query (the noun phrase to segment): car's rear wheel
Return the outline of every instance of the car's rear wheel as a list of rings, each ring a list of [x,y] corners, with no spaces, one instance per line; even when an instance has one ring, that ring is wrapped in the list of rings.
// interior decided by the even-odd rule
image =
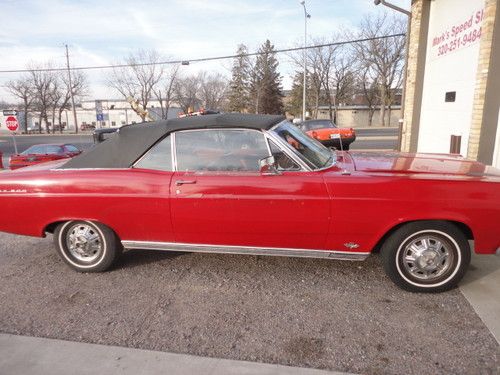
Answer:
[[[121,254],[122,248],[120,241],[114,231],[101,223],[89,221],[69,221],[59,225],[54,232],[54,241],[58,252],[63,260],[72,268],[80,272],[101,272],[106,270],[112,266]]]
[[[456,286],[464,275],[470,262],[470,247],[467,239],[457,226],[448,222],[420,221],[406,224],[399,228],[386,239],[381,249],[381,255],[386,273],[396,285],[406,290],[414,292],[441,292],[449,290]]]

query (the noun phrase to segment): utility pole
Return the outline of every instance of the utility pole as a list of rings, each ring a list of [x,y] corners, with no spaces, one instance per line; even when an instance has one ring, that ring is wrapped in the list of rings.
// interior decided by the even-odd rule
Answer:
[[[75,131],[78,135],[78,127],[77,118],[74,99],[72,82],[70,66],[69,59],[68,45],[67,44],[65,45],[66,55],[67,69],[69,85],[70,94],[72,106],[73,118],[74,116]],[[69,127],[69,122],[68,124],[68,129]]]
[[[303,61],[303,89],[302,112],[302,121],[306,121],[306,87],[307,83],[306,79],[307,73],[307,48],[306,50],[307,44],[307,19],[311,17],[311,16],[307,11],[305,3],[305,0],[304,1],[300,1],[300,3],[303,7],[304,11],[304,38]]]

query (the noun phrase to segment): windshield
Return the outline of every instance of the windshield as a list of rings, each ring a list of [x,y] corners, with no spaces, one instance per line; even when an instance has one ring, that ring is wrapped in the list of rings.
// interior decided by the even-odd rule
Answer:
[[[271,131],[291,147],[301,158],[305,163],[313,169],[324,168],[334,163],[334,153],[319,142],[303,133],[302,131],[290,122],[287,121],[280,124]]]
[[[62,153],[62,149],[60,146],[56,145],[35,145],[22,152],[21,155],[38,154],[55,154]]]

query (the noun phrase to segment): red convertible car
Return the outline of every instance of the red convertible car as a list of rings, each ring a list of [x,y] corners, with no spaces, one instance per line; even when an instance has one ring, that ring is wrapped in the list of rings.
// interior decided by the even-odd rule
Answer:
[[[9,165],[10,169],[15,169],[41,163],[56,160],[70,158],[82,153],[76,146],[69,144],[38,144],[30,147],[19,154],[12,155],[9,160]]]
[[[465,273],[470,261],[472,240],[476,254],[494,254],[500,246],[500,170],[453,155],[425,154],[340,152],[326,148],[280,116],[216,114],[125,126],[114,136],[74,158],[0,173],[0,231],[39,237],[52,232],[57,250],[64,261],[78,272],[98,272],[110,268],[124,249],[142,249],[195,252],[288,256],[329,259],[362,260],[374,253],[380,253],[386,273],[399,286],[409,291],[434,292],[447,290],[455,286]]]

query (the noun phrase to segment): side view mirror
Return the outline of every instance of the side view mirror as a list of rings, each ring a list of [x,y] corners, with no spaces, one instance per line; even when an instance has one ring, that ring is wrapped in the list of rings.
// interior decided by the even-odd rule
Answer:
[[[277,169],[275,164],[275,160],[274,156],[270,156],[259,160],[259,170],[261,175],[279,175],[280,173]]]

